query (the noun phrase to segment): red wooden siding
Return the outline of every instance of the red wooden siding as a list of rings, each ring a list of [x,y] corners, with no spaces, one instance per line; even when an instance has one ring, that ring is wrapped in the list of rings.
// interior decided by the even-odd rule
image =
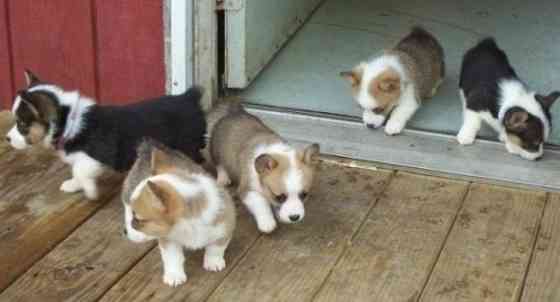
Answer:
[[[133,101],[139,98],[155,96],[163,94],[165,89],[164,44],[162,39],[163,29],[162,9],[163,1],[159,0],[113,1],[105,1],[97,0],[96,4],[98,47],[98,54],[100,89],[100,99],[105,100],[114,100],[120,103]]]
[[[6,6],[7,0],[0,0],[0,108],[8,108],[12,98],[12,86],[11,69],[10,50],[8,37],[7,14]]]
[[[0,96],[4,99],[7,94],[9,102],[4,101],[0,103],[5,108],[11,103],[10,94],[24,86],[23,69],[28,68],[34,71],[43,79],[63,86],[68,89],[78,89],[86,95],[96,97],[100,103],[123,103],[164,93],[165,81],[162,1],[148,0],[114,1],[90,0],[20,0],[14,1],[0,0],[0,13],[2,17],[9,13],[9,18],[0,17],[0,61],[2,68],[0,75]],[[11,32],[11,51],[12,57],[10,62],[8,47],[10,43],[3,43],[7,31]],[[11,64],[13,68],[3,68]]]

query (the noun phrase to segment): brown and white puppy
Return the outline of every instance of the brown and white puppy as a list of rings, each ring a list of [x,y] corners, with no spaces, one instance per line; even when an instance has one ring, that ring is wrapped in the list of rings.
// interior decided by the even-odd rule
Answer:
[[[135,242],[158,240],[164,268],[163,280],[167,285],[174,286],[184,283],[187,279],[184,269],[183,247],[190,249],[205,249],[203,268],[210,271],[221,271],[225,266],[224,253],[231,239],[236,221],[235,207],[229,194],[224,188],[217,185],[214,179],[190,159],[177,151],[168,149],[152,141],[144,141],[138,149],[138,158],[124,183],[122,198],[125,210],[125,233],[129,239]]]
[[[435,37],[421,27],[415,26],[412,31],[397,44],[393,49],[385,51],[384,54],[368,62],[362,62],[350,71],[341,72],[341,76],[349,80],[352,86],[352,96],[363,109],[363,122],[369,128],[378,128],[384,125],[386,119],[385,133],[389,135],[399,134],[404,128],[409,120],[421,105],[422,101],[434,97],[445,76],[444,50]]]
[[[223,117],[219,118],[211,131],[210,143],[209,147],[211,158],[217,170],[219,183],[226,184],[232,182],[238,185],[238,192],[239,196],[256,220],[258,228],[261,232],[270,233],[276,228],[277,224],[274,212],[281,223],[294,223],[302,221],[305,215],[304,201],[308,198],[312,185],[318,160],[319,148],[318,144],[313,144],[302,150],[298,150],[290,145],[265,125],[256,117],[249,114],[238,104],[224,104],[227,109],[219,106],[209,116],[215,115],[215,111],[222,111]]]

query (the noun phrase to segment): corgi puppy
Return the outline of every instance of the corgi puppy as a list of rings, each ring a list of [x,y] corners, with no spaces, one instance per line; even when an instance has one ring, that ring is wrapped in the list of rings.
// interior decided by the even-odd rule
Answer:
[[[486,38],[466,52],[463,59],[460,76],[459,91],[463,106],[463,124],[457,136],[458,142],[463,145],[473,144],[483,120],[499,134],[500,141],[505,142],[505,147],[510,153],[519,155],[525,159],[534,160],[540,158],[543,153],[543,145],[551,132],[551,119],[550,108],[559,96],[560,92],[556,91],[548,95],[542,95],[530,90],[519,78],[510,64],[506,54],[497,45],[493,38]]]
[[[225,268],[224,253],[232,237],[236,221],[235,207],[227,190],[218,186],[214,179],[193,161],[181,153],[167,148],[153,141],[144,141],[137,150],[138,158],[125,180],[122,193],[122,200],[125,211],[125,234],[132,242],[158,241],[163,263],[163,282],[171,286],[176,286],[186,282],[187,278],[184,268],[184,260],[183,247],[189,249],[205,249],[203,268],[209,271],[219,271]]]
[[[183,152],[198,162],[203,161],[200,151],[205,145],[206,121],[199,102],[202,92],[199,88],[192,88],[184,94],[176,96],[165,96],[125,106],[101,106],[95,103],[93,99],[83,96],[77,91],[67,91],[56,85],[44,83],[30,71],[25,71],[28,87],[18,92],[13,105],[12,111],[17,123],[8,133],[6,139],[15,149],[24,149],[30,146],[40,144],[55,149],[63,161],[72,166],[72,178],[64,182],[59,189],[65,192],[77,192],[83,190],[87,198],[95,200],[98,196],[96,179],[102,172],[104,167],[108,167],[120,172],[129,170],[136,157],[136,149],[142,138],[149,137],[159,140],[165,145]]]
[[[417,26],[393,48],[384,52],[384,54],[369,61],[360,63],[350,71],[341,72],[340,75],[348,80],[352,87],[352,95],[356,101],[363,109],[363,122],[369,128],[379,128],[385,124],[385,133],[389,135],[399,134],[405,128],[406,124],[421,105],[423,100],[429,99],[435,95],[445,76],[444,51],[437,39],[431,34],[422,28]]]
[[[313,144],[302,150],[298,150],[291,146],[256,117],[246,112],[241,105],[228,103],[217,107],[210,114],[209,118],[221,114],[221,118],[214,118],[216,122],[211,131],[209,148],[211,159],[217,170],[218,182],[225,185],[231,183],[236,183],[240,198],[255,219],[259,230],[265,233],[270,233],[276,228],[277,224],[274,213],[281,223],[294,223],[302,221],[305,215],[304,203],[309,196],[318,162],[319,148],[318,144]]]

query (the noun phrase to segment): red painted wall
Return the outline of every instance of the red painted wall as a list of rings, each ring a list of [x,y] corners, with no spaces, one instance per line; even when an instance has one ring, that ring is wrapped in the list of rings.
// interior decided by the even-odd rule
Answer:
[[[58,84],[68,89],[78,89],[84,94],[96,97],[101,104],[127,103],[139,99],[163,94],[165,90],[165,80],[162,0],[138,0],[116,1],[90,0],[20,0],[14,1],[0,0],[0,72],[0,106],[7,108],[11,102],[11,97],[15,90],[24,87],[23,68],[29,68],[44,80]]]
[[[11,62],[9,41],[8,34],[8,26],[7,13],[6,6],[7,0],[0,0],[0,108],[8,108],[9,104],[11,104],[12,94]]]

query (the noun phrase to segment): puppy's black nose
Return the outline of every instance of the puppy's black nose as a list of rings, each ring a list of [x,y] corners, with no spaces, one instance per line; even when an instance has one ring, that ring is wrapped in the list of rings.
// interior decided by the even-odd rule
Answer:
[[[371,129],[375,129],[375,126],[372,124],[366,124],[367,128]]]
[[[123,230],[123,235],[126,236],[127,236],[127,230],[125,227]]]
[[[300,219],[300,215],[290,215],[289,217],[290,221],[295,222],[299,220]]]
[[[384,112],[384,109],[380,107],[372,109],[372,112],[376,114],[380,114]]]
[[[12,142],[11,141],[10,137],[8,136],[5,137],[5,138],[8,143]]]

